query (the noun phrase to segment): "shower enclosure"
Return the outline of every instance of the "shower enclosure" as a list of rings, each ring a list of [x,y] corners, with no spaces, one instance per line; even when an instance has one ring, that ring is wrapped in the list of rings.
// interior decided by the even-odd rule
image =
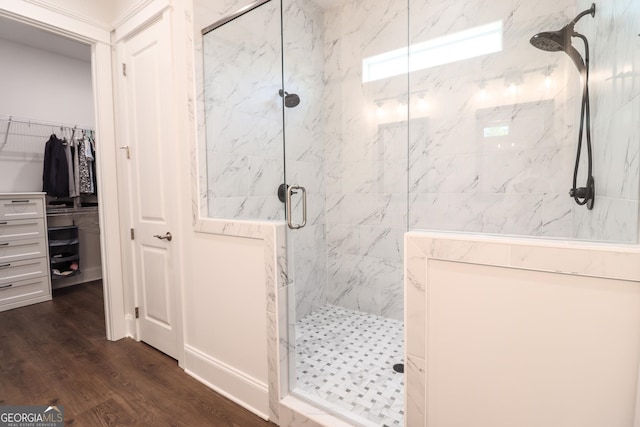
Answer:
[[[207,146],[206,150],[208,216],[288,221],[287,245],[291,333],[290,382],[291,392],[364,425],[403,425],[403,375],[392,368],[403,361],[403,234],[407,229],[407,157],[408,77],[402,74],[383,81],[362,82],[362,59],[406,44],[407,6],[388,0],[380,13],[341,7],[339,2],[320,4],[310,1],[270,0],[251,4],[203,29],[204,94]],[[394,16],[393,22],[380,32],[379,23],[388,12]],[[392,102],[392,108],[378,105]]]
[[[407,228],[407,160],[408,76],[404,74],[379,81],[363,82],[363,61],[382,52],[406,45],[408,12],[405,4],[390,0],[377,1],[374,7],[368,7],[362,2],[315,2],[303,0],[282,0],[283,37],[283,85],[286,91],[301,95],[298,107],[284,109],[285,182],[306,187],[307,225],[299,230],[289,230],[287,243],[290,280],[289,300],[295,301],[289,312],[291,323],[295,319],[295,347],[291,347],[290,388],[297,395],[316,402],[363,425],[403,425],[403,376],[392,368],[403,361],[403,235]],[[305,194],[293,194],[293,222],[300,223]],[[381,112],[377,104],[393,102],[393,107]],[[382,29],[379,22],[394,17]]]
[[[234,12],[203,30],[204,106],[206,153],[205,217],[287,221],[287,253],[290,392],[360,425],[403,425],[403,376],[392,368],[403,361],[403,233],[419,229],[631,243],[637,242],[640,156],[638,114],[640,102],[637,55],[620,56],[635,40],[629,24],[640,15],[632,0],[600,5],[595,19],[581,20],[575,28],[593,40],[592,64],[594,166],[597,199],[592,211],[574,204],[569,192],[575,155],[581,85],[569,56],[551,55],[529,45],[530,37],[549,28],[561,28],[592,2],[567,0],[540,3],[503,1],[485,2],[362,0],[261,0],[250,4],[240,1],[225,6]],[[604,25],[597,16],[614,16],[618,23],[604,43],[595,36]],[[577,181],[586,182],[585,171],[581,170]]]

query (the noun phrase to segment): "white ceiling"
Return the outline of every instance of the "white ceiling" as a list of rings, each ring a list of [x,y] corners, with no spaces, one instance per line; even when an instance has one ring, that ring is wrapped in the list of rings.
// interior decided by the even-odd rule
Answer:
[[[89,45],[65,37],[33,26],[0,16],[0,39],[4,39],[12,42],[27,45],[39,49],[55,53],[87,62],[91,62],[91,49]]]

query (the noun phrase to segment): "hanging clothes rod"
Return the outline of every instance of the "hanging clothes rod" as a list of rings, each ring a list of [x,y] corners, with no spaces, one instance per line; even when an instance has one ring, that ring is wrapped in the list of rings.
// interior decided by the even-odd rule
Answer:
[[[91,131],[93,126],[88,126],[75,124],[65,123],[49,121],[34,119],[12,116],[4,116],[0,115],[0,123],[4,122],[8,123],[19,124],[27,125],[29,127],[34,126],[65,129],[71,130],[75,128],[80,130]]]

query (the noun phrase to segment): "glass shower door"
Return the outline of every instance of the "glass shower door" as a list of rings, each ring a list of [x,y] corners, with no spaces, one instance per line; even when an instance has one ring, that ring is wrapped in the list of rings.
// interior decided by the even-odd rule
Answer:
[[[407,154],[408,148],[407,3],[385,0],[377,2],[351,1],[282,0],[285,180],[290,187],[291,203],[287,210],[289,223],[287,241],[288,260],[290,341],[295,334],[295,345],[290,347],[290,384],[291,392],[359,425],[403,425],[403,375],[393,368],[403,362],[403,235],[407,228]]]

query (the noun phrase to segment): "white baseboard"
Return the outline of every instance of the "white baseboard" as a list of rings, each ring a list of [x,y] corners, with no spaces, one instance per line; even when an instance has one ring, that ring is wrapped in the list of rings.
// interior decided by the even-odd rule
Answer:
[[[226,397],[264,419],[269,421],[269,394],[268,385],[236,369],[185,344],[185,372],[220,394]]]

